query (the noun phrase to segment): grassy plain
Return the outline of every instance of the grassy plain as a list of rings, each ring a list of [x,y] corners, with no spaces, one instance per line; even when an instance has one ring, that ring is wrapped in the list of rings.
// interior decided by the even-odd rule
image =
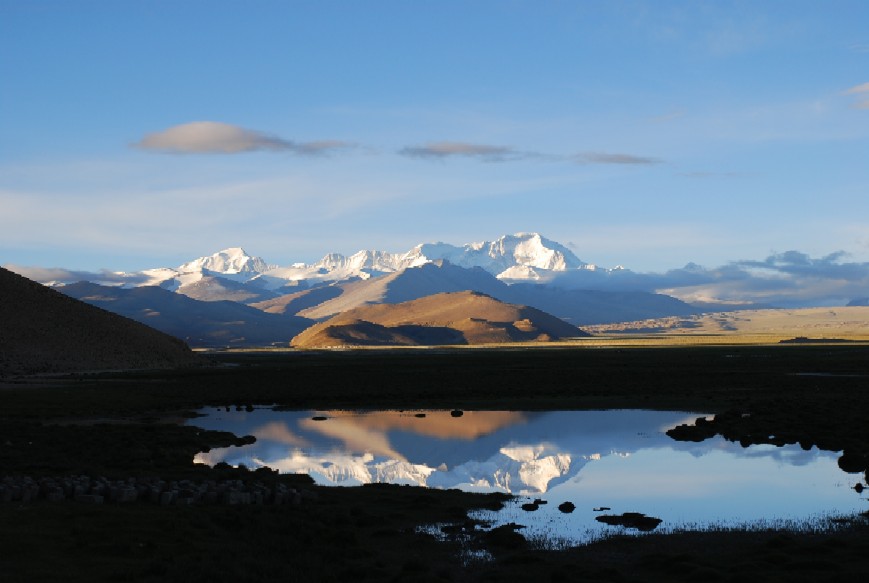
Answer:
[[[0,467],[3,475],[63,475],[148,476],[205,478],[217,471],[191,465],[195,452],[232,441],[234,436],[178,425],[201,406],[275,405],[298,409],[375,408],[548,409],[646,408],[710,411],[718,414],[708,429],[747,444],[775,439],[842,452],[849,482],[865,481],[869,455],[869,345],[860,342],[804,344],[692,343],[651,347],[619,345],[618,336],[599,346],[581,340],[563,347],[281,352],[265,351],[209,355],[215,366],[184,371],[111,373],[7,381],[0,391]],[[361,580],[526,580],[685,581],[707,580],[807,581],[856,579],[869,573],[869,529],[859,516],[845,529],[833,533],[717,532],[613,539],[562,551],[544,550],[507,533],[475,538],[466,544],[486,546],[495,560],[463,565],[457,541],[442,543],[414,530],[421,524],[464,521],[468,509],[498,503],[494,497],[391,486],[326,489],[304,484],[318,499],[296,507],[163,507],[146,504],[89,506],[71,503],[0,504],[0,572],[7,581],[102,580],[164,581]]]
[[[869,341],[869,307],[832,307],[825,308],[746,310],[681,317],[673,317],[584,327],[590,332],[610,340],[625,341],[634,336],[653,343],[670,344],[723,344],[727,343],[750,344],[773,343],[794,338],[804,338],[819,341],[840,340]]]

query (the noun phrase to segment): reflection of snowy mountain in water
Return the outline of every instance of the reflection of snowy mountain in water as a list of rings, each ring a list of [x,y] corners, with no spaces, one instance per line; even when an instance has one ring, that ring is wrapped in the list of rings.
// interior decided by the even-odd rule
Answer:
[[[269,466],[283,472],[307,473],[321,484],[350,485],[377,482],[423,485],[431,487],[521,493],[540,493],[575,476],[587,462],[615,453],[628,454],[639,449],[673,443],[662,431],[693,417],[683,413],[647,411],[579,411],[536,413],[470,411],[458,418],[443,410],[420,413],[382,412],[373,413],[321,412],[316,414],[328,417],[325,421],[312,421],[313,412],[279,412],[260,410],[252,412],[219,412],[193,421],[198,426],[257,436],[257,443],[243,448],[216,449],[196,457],[199,462],[213,464],[221,461],[252,466]]]
[[[307,473],[319,484],[351,486],[379,482],[480,491],[505,491],[543,500],[534,512],[526,512],[521,504],[529,499],[515,499],[499,512],[480,511],[475,516],[495,526],[512,522],[526,526],[523,536],[558,537],[578,543],[615,531],[598,521],[594,508],[607,507],[612,513],[639,512],[662,519],[665,525],[741,525],[754,521],[799,520],[865,511],[866,493],[856,493],[836,463],[837,453],[790,446],[741,446],[718,437],[700,443],[672,441],[663,431],[676,425],[694,420],[698,414],[631,410],[546,412],[467,411],[455,418],[448,411],[374,412],[278,412],[266,410],[228,412],[213,410],[190,422],[198,426],[258,437],[255,445],[215,450],[197,456],[197,461],[212,464],[223,461],[250,467],[269,466],[282,472]],[[570,515],[559,512],[558,505],[569,500],[576,508]]]
[[[427,484],[429,487],[487,491],[495,490],[522,493],[545,492],[553,480],[564,477],[570,472],[576,473],[584,463],[571,465],[571,454],[549,452],[549,446],[534,446],[505,447],[485,461],[470,460],[453,468],[438,472],[432,475]]]

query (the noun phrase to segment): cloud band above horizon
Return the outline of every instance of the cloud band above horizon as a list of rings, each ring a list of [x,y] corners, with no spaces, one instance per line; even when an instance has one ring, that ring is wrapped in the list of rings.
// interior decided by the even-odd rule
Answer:
[[[442,141],[444,142],[432,142],[422,145],[404,147],[398,153],[404,156],[427,159],[438,159],[442,160],[455,157],[475,158],[486,162],[501,162],[521,159],[529,157],[530,153],[520,152],[511,147],[460,142]]]
[[[284,151],[301,155],[325,154],[336,150],[351,147],[350,143],[338,140],[324,140],[308,142],[295,142],[260,132],[221,122],[205,121],[197,121],[174,126],[164,130],[148,134],[133,146],[140,149],[177,154],[203,153],[212,154],[232,154],[259,151]]]

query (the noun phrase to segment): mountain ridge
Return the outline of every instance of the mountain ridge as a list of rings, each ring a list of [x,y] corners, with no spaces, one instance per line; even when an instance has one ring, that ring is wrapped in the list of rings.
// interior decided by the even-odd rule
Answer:
[[[582,261],[568,248],[537,233],[524,232],[511,235],[504,235],[494,240],[470,243],[459,246],[441,242],[418,244],[406,252],[397,253],[375,250],[361,250],[349,256],[330,252],[312,264],[297,262],[287,266],[272,265],[259,256],[250,255],[241,247],[232,247],[188,261],[177,267],[158,267],[135,272],[108,272],[91,274],[86,279],[93,283],[131,287],[158,285],[167,289],[180,292],[207,276],[217,276],[264,290],[273,291],[291,286],[309,286],[352,279],[366,279],[441,260],[463,267],[480,267],[496,276],[511,281],[547,281],[553,279],[554,274],[576,270],[602,271],[594,265]],[[74,276],[45,282],[58,286],[80,281],[82,273],[78,271]]]

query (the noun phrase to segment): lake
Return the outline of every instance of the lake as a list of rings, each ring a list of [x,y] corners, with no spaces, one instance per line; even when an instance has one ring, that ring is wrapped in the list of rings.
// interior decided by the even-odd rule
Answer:
[[[514,411],[278,411],[264,408],[249,410],[202,409],[204,416],[189,421],[191,425],[257,437],[256,443],[244,447],[222,448],[197,455],[194,461],[211,465],[221,462],[255,468],[266,466],[284,473],[308,473],[320,485],[349,486],[381,482],[481,492],[504,492],[518,496],[499,512],[479,512],[474,516],[497,525],[513,522],[527,526],[522,535],[579,543],[612,533],[625,532],[625,527],[605,525],[597,518],[635,512],[662,519],[659,529],[765,525],[788,526],[867,510],[867,492],[857,493],[853,487],[862,476],[844,473],[837,465],[838,453],[791,446],[753,446],[746,448],[717,437],[699,443],[675,441],[665,434],[668,429],[705,415],[696,413],[637,410],[522,412]],[[557,508],[568,501],[576,508],[568,513]]]

